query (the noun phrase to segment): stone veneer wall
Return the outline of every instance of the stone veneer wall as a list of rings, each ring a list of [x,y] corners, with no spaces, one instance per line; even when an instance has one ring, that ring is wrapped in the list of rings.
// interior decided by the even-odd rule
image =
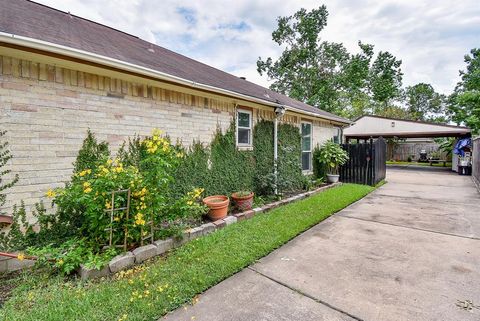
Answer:
[[[222,100],[198,96],[139,83],[135,83],[103,76],[41,63],[0,56],[0,129],[8,131],[6,137],[10,144],[10,149],[14,157],[10,165],[12,172],[20,174],[20,180],[7,196],[7,203],[4,210],[9,211],[14,204],[24,200],[28,207],[43,198],[46,191],[50,188],[62,186],[71,176],[72,164],[89,127],[100,139],[110,142],[111,149],[115,152],[124,139],[135,134],[148,135],[154,127],[162,129],[175,141],[180,140],[184,145],[188,145],[195,139],[205,143],[210,142],[217,127],[225,130],[231,123],[235,109],[233,99],[226,98]],[[332,126],[326,122],[314,121],[314,145],[332,137],[334,132]],[[274,115],[273,111],[254,109],[254,121],[261,119],[273,119]],[[299,116],[286,115],[282,121],[297,124],[300,120]]]

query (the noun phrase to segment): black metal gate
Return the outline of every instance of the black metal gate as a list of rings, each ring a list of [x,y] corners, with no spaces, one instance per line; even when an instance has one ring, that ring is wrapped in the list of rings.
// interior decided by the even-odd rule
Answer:
[[[340,168],[340,180],[343,182],[370,185],[375,185],[386,178],[386,142],[382,137],[375,140],[371,139],[367,143],[347,144],[343,144],[342,146],[347,152],[349,156],[348,162]]]

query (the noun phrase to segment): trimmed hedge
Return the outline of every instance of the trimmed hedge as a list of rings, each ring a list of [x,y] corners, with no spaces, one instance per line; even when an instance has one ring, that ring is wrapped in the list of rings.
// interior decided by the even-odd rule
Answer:
[[[253,132],[253,151],[239,151],[236,146],[235,137],[235,127],[234,122],[224,134],[218,128],[210,145],[205,146],[198,142],[194,142],[190,148],[184,151],[186,155],[184,160],[177,170],[175,175],[175,181],[171,189],[174,195],[184,193],[196,187],[204,188],[207,195],[221,194],[229,195],[233,192],[246,190],[253,191],[258,195],[273,195],[275,187],[273,149],[273,121],[260,120],[255,126]],[[279,124],[278,167],[279,181],[278,190],[282,193],[305,189],[307,178],[302,174],[300,161],[301,151],[301,138],[299,128],[289,124]]]

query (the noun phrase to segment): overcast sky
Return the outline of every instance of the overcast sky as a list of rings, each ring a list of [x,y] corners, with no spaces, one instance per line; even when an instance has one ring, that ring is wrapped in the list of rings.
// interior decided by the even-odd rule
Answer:
[[[464,68],[463,57],[471,48],[480,47],[480,0],[434,0],[394,1],[344,0],[310,1],[288,0],[239,0],[235,1],[217,0],[188,1],[176,0],[38,0],[38,2],[114,27],[238,76],[245,76],[249,80],[267,87],[270,83],[255,70],[258,57],[278,57],[282,50],[271,40],[271,32],[276,28],[276,17],[292,14],[302,7],[309,9],[325,4],[329,12],[328,24],[322,33],[322,39],[342,43],[352,52],[356,51],[358,40],[375,45],[375,51],[389,51],[403,61],[404,85],[412,85],[419,82],[431,83],[438,92],[449,93],[459,79],[458,70]]]

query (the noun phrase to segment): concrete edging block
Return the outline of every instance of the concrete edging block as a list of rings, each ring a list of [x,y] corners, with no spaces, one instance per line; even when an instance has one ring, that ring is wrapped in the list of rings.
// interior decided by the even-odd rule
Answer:
[[[141,263],[148,259],[149,259],[157,255],[158,247],[153,244],[147,244],[149,245],[142,246],[135,249],[132,252],[135,257],[135,263]]]
[[[154,244],[157,248],[156,256],[157,255],[161,255],[172,249],[174,246],[174,240],[171,238],[169,238],[165,240],[158,240],[154,242]]]
[[[135,264],[135,257],[132,252],[126,252],[126,253],[119,255],[118,255],[112,259],[109,263],[109,268],[112,273],[115,273],[132,266]]]
[[[84,281],[108,276],[110,274],[110,270],[109,265],[104,266],[104,267],[99,270],[94,268],[87,268],[82,264],[81,264],[77,271],[82,281],[83,280]]]

